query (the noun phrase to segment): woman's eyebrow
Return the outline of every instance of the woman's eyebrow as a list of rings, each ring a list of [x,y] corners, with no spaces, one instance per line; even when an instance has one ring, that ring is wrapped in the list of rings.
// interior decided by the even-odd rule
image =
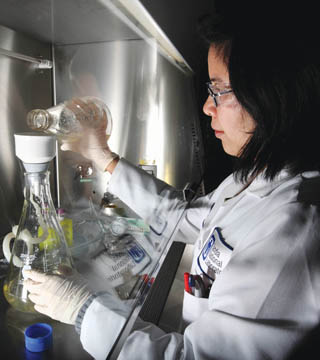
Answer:
[[[224,80],[218,77],[214,77],[209,79],[212,84],[212,85],[216,85],[221,86],[221,85],[229,88],[230,86],[230,84],[225,82]]]
[[[222,78],[217,77],[213,77],[213,78],[208,79],[212,82],[224,83],[223,84],[225,83],[224,80],[220,79]]]

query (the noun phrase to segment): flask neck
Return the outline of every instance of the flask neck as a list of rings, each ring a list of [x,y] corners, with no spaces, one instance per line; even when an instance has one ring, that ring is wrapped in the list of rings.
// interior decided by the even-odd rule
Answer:
[[[50,173],[51,172],[47,171],[42,172],[25,172],[25,199],[33,202],[37,202],[39,206],[45,208],[53,206],[50,189],[50,184],[49,179]]]
[[[19,232],[27,228],[32,238],[32,243],[39,243],[45,239],[50,228],[56,228],[58,222],[55,209],[51,195],[49,177],[50,173],[47,170],[46,172],[30,173],[25,173],[24,204],[17,234],[17,237],[21,237]],[[39,236],[39,228],[41,228],[43,232],[43,237]]]
[[[27,163],[23,162],[23,165],[27,173],[39,173],[47,171],[49,167],[49,162],[45,163]]]

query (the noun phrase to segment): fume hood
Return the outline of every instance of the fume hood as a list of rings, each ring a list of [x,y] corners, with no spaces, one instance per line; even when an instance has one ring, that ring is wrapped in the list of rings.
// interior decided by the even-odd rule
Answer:
[[[0,152],[1,175],[0,182],[0,240],[4,237],[19,220],[23,199],[22,169],[14,153],[13,133],[29,131],[26,122],[26,115],[31,109],[39,108],[46,109],[69,98],[89,95],[101,98],[109,107],[113,120],[113,129],[109,144],[112,150],[132,163],[182,191],[188,186],[194,187],[201,182],[202,170],[202,150],[197,108],[193,91],[193,71],[183,57],[138,0],[30,0],[26,2],[12,0],[1,3],[0,13],[0,129],[1,133]],[[91,163],[72,152],[63,152],[58,149],[58,156],[51,170],[51,184],[56,207],[73,210],[89,202],[99,208],[105,200],[109,175],[96,170]],[[166,260],[180,257],[184,247],[170,248],[175,232],[175,228],[168,228],[163,232],[152,235],[147,248],[151,260],[143,272],[160,284],[162,265],[166,266]],[[7,349],[12,359],[21,358],[23,340],[19,331],[29,323],[29,317],[13,313],[1,296],[1,326],[2,340],[7,339]],[[82,348],[77,334],[66,325],[55,322],[56,344],[63,344],[64,350],[55,348],[54,359],[74,356],[78,359],[91,358]],[[147,308],[156,302],[145,289],[140,296],[110,355],[111,359],[115,356],[139,311],[145,314],[146,320],[151,313]],[[135,216],[126,205],[122,204],[131,215]],[[16,324],[10,328],[3,324]],[[6,265],[2,261],[1,270]]]

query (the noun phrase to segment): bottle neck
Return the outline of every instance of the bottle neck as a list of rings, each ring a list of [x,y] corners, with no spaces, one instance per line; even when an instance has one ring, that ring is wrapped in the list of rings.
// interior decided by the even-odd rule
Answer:
[[[31,110],[27,115],[27,125],[33,130],[47,130],[50,126],[52,122],[51,116],[47,110],[39,109],[34,109],[36,110]]]

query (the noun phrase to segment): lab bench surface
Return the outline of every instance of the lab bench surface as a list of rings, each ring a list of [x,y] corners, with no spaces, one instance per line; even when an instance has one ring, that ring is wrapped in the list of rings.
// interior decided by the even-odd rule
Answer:
[[[21,312],[14,309],[7,303],[2,291],[3,285],[3,278],[0,282],[0,360],[73,360],[88,360],[93,359],[82,347],[79,336],[75,330],[74,326],[65,324],[51,319],[46,316],[39,314],[30,314]],[[25,347],[24,334],[25,329],[30,325],[38,322],[47,323],[51,325],[53,329],[53,343],[50,349],[46,351],[38,353],[29,352]]]
[[[71,360],[85,360],[94,359],[83,348],[81,344],[79,335],[76,331],[74,326],[55,321],[50,318],[39,313],[32,314],[20,312],[9,305],[6,300],[3,293],[4,271],[0,276],[0,359],[7,360]],[[181,243],[169,242],[166,246],[170,249],[163,252],[163,257],[159,262],[159,269],[155,273],[155,280],[149,291],[147,286],[144,292],[139,295],[139,301],[130,317],[118,337],[108,358],[112,359],[116,359],[121,350],[122,346],[132,327],[138,314],[145,321],[151,322],[158,325],[164,307],[174,278],[184,250],[185,245]],[[24,332],[27,327],[35,323],[49,323],[53,329],[53,343],[51,348],[45,352],[37,353],[28,352],[25,348]]]

